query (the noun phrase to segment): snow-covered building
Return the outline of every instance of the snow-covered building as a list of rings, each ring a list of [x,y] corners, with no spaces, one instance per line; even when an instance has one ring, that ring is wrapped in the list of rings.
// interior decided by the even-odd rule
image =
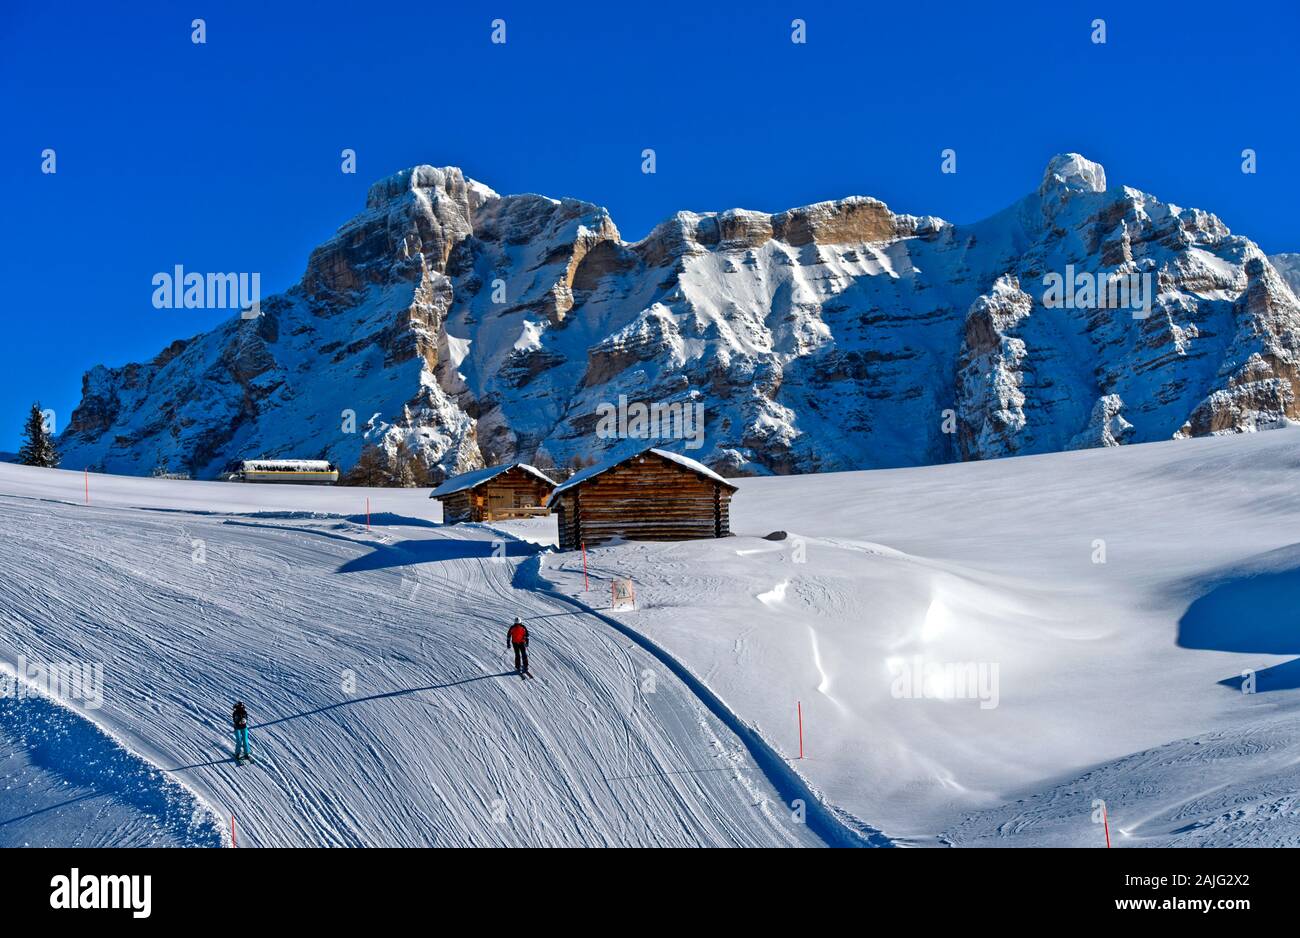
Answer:
[[[338,467],[326,460],[282,459],[259,459],[255,460],[237,460],[228,464],[224,477],[228,481],[256,483],[320,484],[336,484],[339,477]],[[188,474],[182,478],[189,479]]]
[[[546,500],[556,486],[555,482],[535,467],[522,463],[512,463],[478,470],[450,478],[432,491],[429,497],[441,501],[444,523],[479,522],[547,514]]]
[[[729,502],[738,487],[703,464],[670,451],[651,448],[629,457],[612,460],[584,469],[553,490],[546,505],[558,515],[559,549],[568,550],[620,537],[632,540],[680,540],[729,536]]]

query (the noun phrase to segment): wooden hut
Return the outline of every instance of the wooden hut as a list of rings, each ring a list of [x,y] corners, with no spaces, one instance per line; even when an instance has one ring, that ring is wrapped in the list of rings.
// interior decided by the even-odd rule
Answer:
[[[549,514],[545,501],[556,486],[551,479],[531,465],[516,463],[482,469],[448,479],[430,493],[430,497],[442,503],[444,523],[493,521]]]
[[[620,537],[632,540],[680,540],[729,536],[729,502],[738,487],[699,462],[671,452],[652,448],[632,456],[603,463],[581,471],[552,491],[547,504],[558,516],[559,549],[568,550]]]

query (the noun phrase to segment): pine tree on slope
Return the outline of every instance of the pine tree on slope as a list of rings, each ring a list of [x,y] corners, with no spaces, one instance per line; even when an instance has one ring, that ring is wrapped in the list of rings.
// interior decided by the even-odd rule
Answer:
[[[24,428],[24,441],[18,453],[18,461],[24,465],[51,468],[56,468],[59,463],[59,457],[52,436],[46,428],[39,402],[35,402],[32,407]]]

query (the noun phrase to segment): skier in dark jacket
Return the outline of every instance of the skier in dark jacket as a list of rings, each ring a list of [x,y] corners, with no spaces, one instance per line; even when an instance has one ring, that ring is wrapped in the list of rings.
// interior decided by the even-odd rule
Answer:
[[[529,665],[527,653],[527,646],[529,638],[529,633],[519,617],[515,617],[514,622],[507,631],[507,650],[513,649],[515,658],[515,671],[525,674],[529,673]]]
[[[252,761],[248,746],[248,715],[243,702],[237,701],[234,705],[232,713],[232,720],[234,728],[235,744],[235,760],[238,764],[241,757]]]

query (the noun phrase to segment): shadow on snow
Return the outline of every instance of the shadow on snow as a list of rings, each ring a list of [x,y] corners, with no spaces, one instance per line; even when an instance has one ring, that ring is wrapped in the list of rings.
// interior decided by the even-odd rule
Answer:
[[[1300,543],[1260,555],[1226,572],[1202,595],[1190,604],[1179,621],[1177,643],[1180,647],[1229,652],[1277,655],[1300,654]],[[1300,688],[1300,662],[1299,658],[1256,671],[1256,693]],[[1245,679],[1239,674],[1217,682],[1223,686],[1240,689]]]
[[[478,675],[444,683],[396,690],[340,702],[253,725],[249,729],[260,729],[342,708],[373,701],[393,698],[428,691],[446,689],[478,681],[507,677],[517,677],[516,671],[506,671],[497,673]]]
[[[417,539],[404,541],[395,545],[376,545],[370,554],[354,558],[341,565],[336,572],[347,573],[384,569],[419,564],[437,563],[474,558],[486,560],[496,556],[516,559],[531,556],[546,548],[530,542],[506,540],[497,541],[449,539]]]
[[[221,846],[221,831],[215,820],[188,791],[145,760],[130,752],[88,719],[39,695],[0,699],[0,736],[20,747],[28,764],[80,792],[74,797],[1,820],[0,829],[82,802],[101,798],[120,805],[148,819],[147,826],[157,833],[156,842],[198,846]],[[43,833],[59,830],[55,827],[42,829]]]

